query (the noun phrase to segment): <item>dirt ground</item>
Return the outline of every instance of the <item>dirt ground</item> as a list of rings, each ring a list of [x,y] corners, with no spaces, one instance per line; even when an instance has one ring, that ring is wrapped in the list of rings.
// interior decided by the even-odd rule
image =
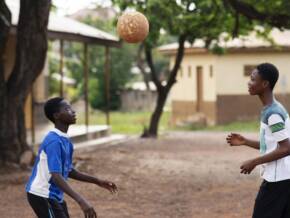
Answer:
[[[251,214],[256,194],[261,181],[257,169],[250,175],[240,175],[239,168],[241,162],[254,156],[259,155],[257,151],[242,147],[231,148],[226,145],[225,140],[226,133],[191,132],[175,132],[164,135],[157,140],[136,139],[114,146],[76,151],[75,155],[76,167],[81,170],[102,178],[114,181],[118,186],[120,192],[116,195],[111,195],[108,191],[101,189],[94,185],[73,181],[69,181],[73,188],[87,198],[95,208],[100,218],[249,218]],[[17,170],[9,173],[1,171],[0,181],[0,217],[7,218],[26,218],[35,217],[26,200],[24,188],[29,172]],[[78,205],[67,196],[65,197],[68,204],[71,218],[79,218],[84,216]],[[249,136],[256,137],[255,133]]]

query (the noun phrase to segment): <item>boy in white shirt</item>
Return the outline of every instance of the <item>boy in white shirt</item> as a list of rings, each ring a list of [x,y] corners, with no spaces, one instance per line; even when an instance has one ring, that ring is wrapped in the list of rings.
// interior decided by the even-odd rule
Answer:
[[[264,63],[257,66],[253,71],[249,82],[248,83],[248,90],[251,95],[258,95],[264,107],[261,113],[260,140],[258,141],[248,139],[239,134],[231,133],[227,138],[227,142],[232,146],[245,145],[260,150],[261,156],[244,162],[240,168],[242,174],[250,174],[253,169],[258,165],[261,165],[261,176],[264,180],[262,183],[256,199],[252,218],[290,218],[290,157],[288,156],[290,153],[290,122],[288,113],[285,109],[279,102],[274,99],[273,90],[280,74],[274,65],[268,63]]]

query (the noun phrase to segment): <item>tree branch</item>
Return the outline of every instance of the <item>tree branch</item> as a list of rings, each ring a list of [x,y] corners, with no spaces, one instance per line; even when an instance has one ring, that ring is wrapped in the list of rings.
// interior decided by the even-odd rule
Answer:
[[[4,65],[3,67],[4,62],[3,57],[4,59],[4,54],[9,33],[9,29],[11,24],[11,13],[4,0],[0,0],[0,30],[1,28],[0,35],[0,79],[1,83],[4,83]],[[0,91],[1,93],[1,89]]]
[[[280,28],[289,28],[290,26],[290,15],[282,14],[276,14],[264,13],[259,11],[253,6],[240,0],[227,0],[231,7],[239,13],[250,19],[258,20],[261,21],[266,22],[273,26]]]
[[[239,16],[240,16],[238,12],[236,12],[235,15],[235,23],[234,28],[232,33],[232,37],[234,38],[238,36],[240,27],[240,21]]]
[[[179,47],[176,56],[175,64],[173,68],[170,73],[166,86],[167,90],[168,88],[169,90],[176,81],[176,76],[183,58],[184,54],[184,45],[187,35],[188,34],[182,34],[184,35],[180,35],[179,40]]]
[[[137,65],[141,72],[143,77],[144,82],[146,86],[146,88],[149,92],[150,88],[148,78],[148,76],[145,70],[144,65],[144,59],[142,57],[142,53],[144,49],[144,43],[141,43],[138,49],[137,56]]]
[[[15,97],[19,96],[19,86],[23,91],[25,96],[27,96],[31,86],[40,73],[44,65],[46,57],[47,45],[47,27],[51,0],[39,0],[35,2],[34,0],[20,0],[20,7],[19,20],[17,28],[17,38],[16,51],[15,64],[11,74],[7,82],[8,94],[11,96]]]
[[[146,45],[145,46],[145,53],[147,62],[149,67],[151,71],[152,80],[156,86],[157,90],[160,93],[161,92],[163,87],[157,75],[157,73],[153,62],[152,55],[152,48],[150,46]]]
[[[6,46],[6,44],[9,34],[9,30],[11,23],[11,13],[6,5],[4,0],[0,0],[0,30],[1,28],[0,35],[0,100],[0,142],[1,140],[0,148],[1,152],[0,157],[0,166],[2,161],[4,161],[6,157],[5,156],[4,150],[7,149],[7,142],[5,139],[7,128],[7,120],[10,119],[6,116],[7,100],[6,96],[7,88],[5,78],[4,57],[5,50]]]

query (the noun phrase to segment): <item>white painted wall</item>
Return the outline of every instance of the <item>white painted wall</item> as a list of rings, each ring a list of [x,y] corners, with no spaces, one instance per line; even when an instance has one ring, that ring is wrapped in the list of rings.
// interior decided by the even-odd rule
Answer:
[[[196,81],[196,68],[200,65],[203,69],[203,101],[216,101],[216,82],[215,84],[216,77],[215,66],[214,68],[215,61],[215,57],[212,55],[185,55],[181,65],[182,69],[182,74],[180,69],[177,76],[177,83],[173,87],[171,92],[172,94],[172,100],[196,101],[196,92],[197,88]],[[210,65],[214,66],[213,67],[213,75],[214,76],[210,77]],[[189,66],[191,66],[191,77],[189,74]],[[174,57],[171,60],[171,66],[173,66]]]
[[[221,56],[217,57],[216,67],[217,75],[216,81],[217,93],[221,95],[246,94],[248,94],[247,84],[249,80],[249,76],[244,76],[244,65],[257,65],[264,62],[269,62],[273,64],[277,67],[280,72],[280,77],[277,84],[275,88],[275,93],[281,93],[285,92],[290,93],[290,53],[270,53],[266,54],[233,54]]]
[[[218,56],[219,55],[201,54],[185,54],[183,61],[181,65],[183,73],[181,77],[181,71],[178,72],[177,78],[177,82],[173,87],[171,92],[172,100],[192,101],[196,101],[196,66],[203,66],[203,95],[203,101],[215,101],[217,95],[244,95],[248,94],[247,84],[249,80],[249,76],[244,76],[244,65],[257,65],[264,62],[270,62],[277,66],[280,73],[280,77],[275,88],[275,93],[290,93],[290,53],[282,53],[274,52],[264,54],[260,53],[242,54],[230,54]],[[213,65],[213,76],[210,78],[210,65]],[[191,66],[192,75],[189,78],[188,71],[188,66]],[[175,58],[171,57],[171,61],[170,66],[173,66]]]

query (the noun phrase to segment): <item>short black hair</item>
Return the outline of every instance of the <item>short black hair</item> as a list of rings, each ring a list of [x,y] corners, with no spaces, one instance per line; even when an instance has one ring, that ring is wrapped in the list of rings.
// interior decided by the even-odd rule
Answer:
[[[61,106],[60,102],[64,100],[64,98],[60,97],[55,97],[53,98],[52,98],[46,101],[46,102],[44,106],[44,112],[47,118],[54,123],[55,121],[53,115],[54,113],[59,112]]]
[[[269,82],[271,90],[274,88],[277,81],[279,77],[279,72],[277,68],[272,64],[268,63],[261,63],[263,64],[259,64],[256,68],[257,69],[259,74],[262,78],[263,80],[267,80]]]

